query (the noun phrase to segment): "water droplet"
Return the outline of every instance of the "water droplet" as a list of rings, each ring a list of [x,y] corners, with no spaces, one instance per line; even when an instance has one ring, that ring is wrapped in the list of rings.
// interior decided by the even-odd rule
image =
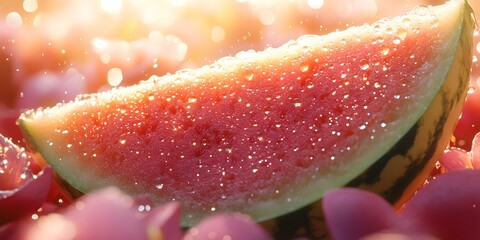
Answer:
[[[380,124],[382,128],[385,128],[387,124],[384,122],[383,122]]]
[[[155,187],[158,189],[163,189],[164,185],[165,187],[163,179],[161,177],[157,177],[159,178],[156,178],[155,183]]]
[[[254,74],[253,72],[249,70],[249,72],[248,70],[245,74],[245,79],[249,81],[253,80]]]
[[[141,212],[149,212],[151,210],[151,206],[147,204],[145,205],[139,205],[137,208],[138,211]]]
[[[306,83],[306,87],[309,89],[313,88],[315,84],[314,83],[313,81],[309,80],[307,80]]]
[[[375,82],[374,85],[375,88],[380,88],[381,86],[381,84],[377,82]]]
[[[294,105],[295,107],[299,107],[303,104],[300,102],[295,102]]]
[[[126,140],[125,139],[121,139],[120,141],[119,139],[120,144],[125,144],[126,142]]]
[[[437,28],[440,23],[441,22],[437,19],[434,19],[431,25],[431,28]]]
[[[189,97],[191,98],[188,98],[188,103],[193,103],[197,102],[197,99],[193,97]]]
[[[300,71],[303,72],[307,72],[309,70],[309,66],[306,62],[304,65],[303,63],[300,67]]]
[[[347,74],[346,73],[342,73],[341,76],[342,79],[346,78]]]
[[[473,94],[474,93],[476,88],[474,86],[470,85],[468,88],[467,94],[468,93],[469,94]]]
[[[414,10],[415,13],[419,15],[424,16],[428,14],[429,14],[429,9],[428,7],[424,5],[419,5],[421,6],[417,6]]]
[[[402,40],[404,40],[406,38],[407,34],[408,33],[406,29],[402,28],[398,28],[400,29],[397,29],[397,37]]]
[[[394,95],[395,100],[396,99],[400,99],[400,95]]]
[[[211,207],[211,211],[213,212],[217,210],[216,209],[215,207]]]
[[[388,55],[390,51],[390,49],[388,48],[384,48],[381,50],[381,54],[384,55]]]
[[[369,69],[370,66],[369,65],[368,61],[366,59],[362,59],[361,61],[360,59],[360,67],[362,70],[366,70]]]
[[[155,97],[153,96],[155,95],[149,95],[148,98],[148,100],[153,101]]]
[[[412,23],[411,22],[410,18],[407,18],[407,17],[403,19],[403,23],[408,26]]]
[[[358,128],[361,130],[365,130],[366,129],[366,125],[362,125]]]
[[[394,37],[393,41],[392,42],[397,45],[401,43],[401,39],[398,37]]]

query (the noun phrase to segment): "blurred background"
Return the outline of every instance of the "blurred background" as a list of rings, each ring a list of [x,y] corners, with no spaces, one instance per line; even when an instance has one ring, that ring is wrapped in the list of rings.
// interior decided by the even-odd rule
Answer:
[[[443,0],[249,0],[76,0],[19,0],[0,2],[0,134],[11,138],[16,142],[21,142],[21,134],[15,122],[22,111],[32,108],[52,106],[59,102],[71,100],[79,94],[92,93],[118,86],[127,86],[148,78],[152,75],[163,75],[184,68],[195,68],[212,62],[221,57],[234,55],[238,52],[251,49],[258,50],[281,45],[291,39],[295,39],[304,34],[322,34],[372,22],[386,16],[400,15],[418,5],[442,4]],[[480,52],[479,33],[476,29],[472,86],[480,88],[480,69],[478,59]],[[476,0],[470,2],[476,11],[480,14],[480,1]]]

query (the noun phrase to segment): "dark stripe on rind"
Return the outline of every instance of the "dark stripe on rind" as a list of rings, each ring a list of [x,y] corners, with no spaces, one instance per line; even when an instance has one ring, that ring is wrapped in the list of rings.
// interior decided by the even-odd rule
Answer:
[[[387,164],[394,156],[401,155],[405,156],[413,146],[416,137],[419,129],[421,125],[419,120],[406,134],[393,146],[391,150],[384,155],[370,167],[360,175],[349,183],[347,186],[352,187],[358,187],[364,185],[368,186],[372,186],[376,183],[381,182],[380,173],[383,172]]]
[[[431,160],[433,156],[439,147],[443,148],[445,146],[439,146],[439,142],[444,132],[444,126],[448,119],[450,112],[455,104],[447,100],[445,92],[441,92],[442,99],[442,104],[445,108],[441,115],[439,115],[432,132],[429,132],[429,138],[426,140],[429,147],[423,152],[418,152],[416,156],[409,155],[411,149],[419,132],[424,128],[423,118],[419,120],[401,140],[386,154],[360,176],[347,185],[351,187],[358,187],[367,190],[376,192],[381,195],[392,204],[397,202],[403,195],[406,189],[418,175],[421,171],[429,170],[434,163]],[[399,177],[388,189],[387,191],[381,192],[376,191],[375,183],[381,182],[380,176],[387,164],[395,158],[393,157],[400,157],[411,162],[405,170],[403,176]]]

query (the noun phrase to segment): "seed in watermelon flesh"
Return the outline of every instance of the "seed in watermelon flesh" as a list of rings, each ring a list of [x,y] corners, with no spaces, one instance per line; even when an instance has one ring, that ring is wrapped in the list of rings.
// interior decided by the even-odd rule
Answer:
[[[257,220],[264,220],[287,213],[321,198],[325,190],[344,185],[366,170],[393,147],[409,131],[425,112],[443,85],[451,67],[456,64],[467,65],[455,58],[461,35],[470,33],[462,29],[467,3],[457,0],[438,7],[418,9],[402,17],[382,20],[370,26],[357,27],[323,36],[304,36],[277,49],[268,49],[262,52],[239,54],[234,58],[224,58],[209,66],[194,70],[186,70],[162,77],[154,77],[137,85],[79,97],[76,101],[50,108],[27,112],[18,120],[28,140],[64,179],[80,190],[86,192],[114,184],[132,195],[149,195],[158,204],[170,201],[178,201],[182,203],[183,224],[190,225],[215,212],[239,211],[250,215]]]

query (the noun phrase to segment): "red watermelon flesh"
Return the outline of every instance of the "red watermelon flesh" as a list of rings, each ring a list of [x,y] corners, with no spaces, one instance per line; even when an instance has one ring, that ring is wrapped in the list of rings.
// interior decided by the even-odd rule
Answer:
[[[64,179],[80,190],[86,192],[114,184],[130,194],[148,194],[157,203],[181,201],[184,224],[190,225],[206,215],[221,211],[241,211],[261,220],[284,214],[320,198],[325,190],[344,185],[366,169],[393,146],[423,114],[442,85],[453,61],[461,30],[464,1],[453,1],[445,5],[432,8],[421,7],[402,17],[386,19],[369,26],[357,27],[323,36],[304,36],[279,48],[256,53],[242,52],[234,58],[224,58],[209,66],[194,70],[184,70],[172,75],[154,77],[135,86],[79,97],[75,101],[50,108],[27,112],[19,120],[28,140]]]

